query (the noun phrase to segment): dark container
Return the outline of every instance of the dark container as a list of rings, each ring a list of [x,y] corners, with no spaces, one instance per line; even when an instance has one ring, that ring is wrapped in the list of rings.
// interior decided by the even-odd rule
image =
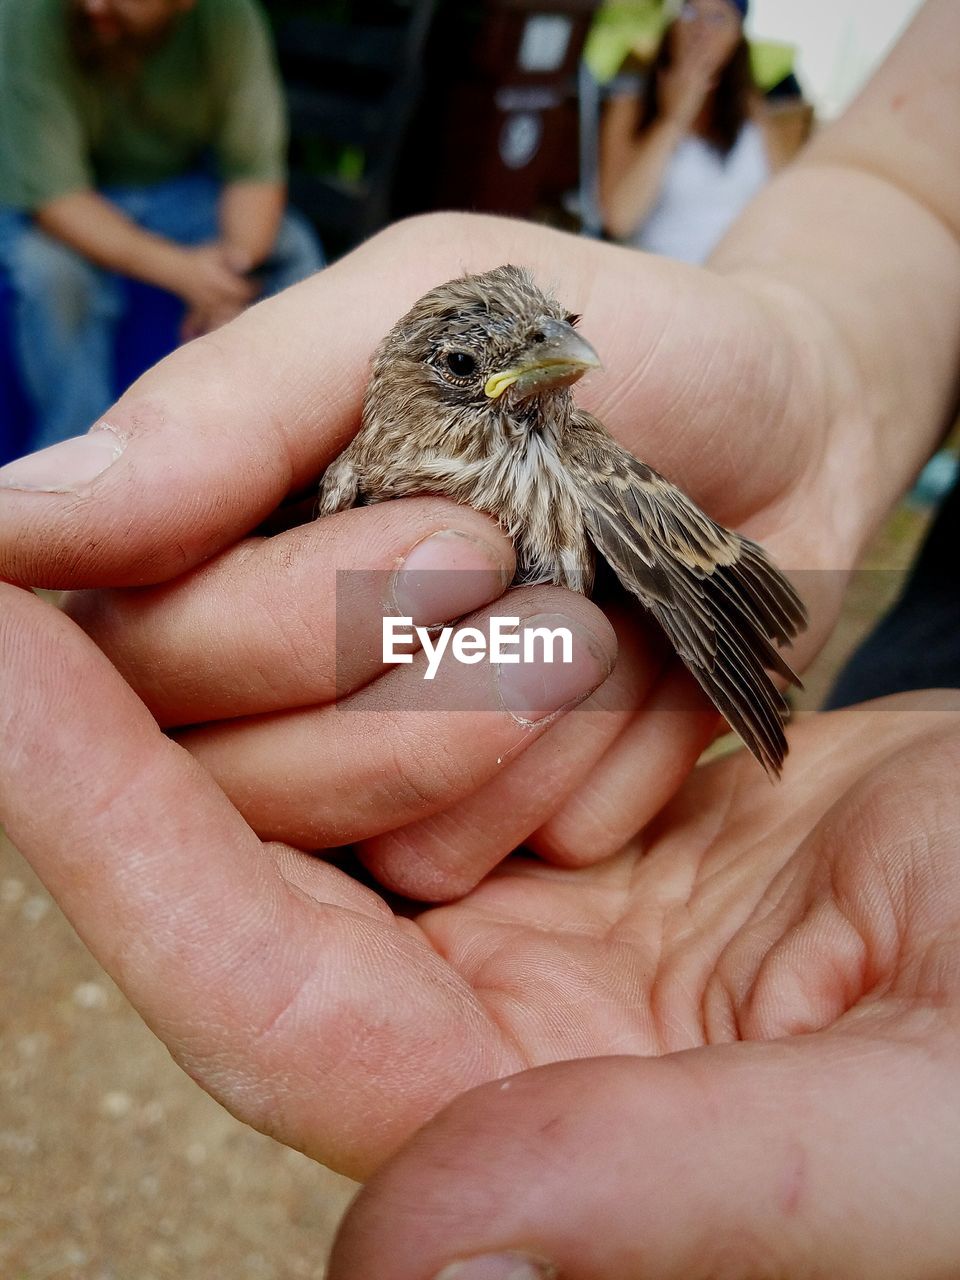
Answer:
[[[459,4],[440,4],[428,48],[423,99],[400,167],[395,212],[404,213],[434,208],[455,208],[531,217],[558,203],[562,194],[578,183],[576,76],[580,56],[599,0],[468,0]]]

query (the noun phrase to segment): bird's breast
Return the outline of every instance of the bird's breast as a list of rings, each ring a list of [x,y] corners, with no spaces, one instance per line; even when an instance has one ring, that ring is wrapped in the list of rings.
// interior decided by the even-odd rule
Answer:
[[[519,579],[526,582],[552,582],[587,591],[592,575],[592,558],[586,539],[582,510],[573,478],[565,467],[549,434],[531,432],[490,458],[482,491],[476,495],[473,505],[495,516],[516,547]]]
[[[491,430],[473,437],[469,451],[453,431],[427,448],[414,434],[386,449],[382,438],[364,453],[360,466],[360,491],[370,500],[426,493],[441,494],[493,516],[516,547],[519,581],[558,583],[580,591],[589,591],[593,563],[575,480],[565,466],[557,446],[557,433],[551,430]]]

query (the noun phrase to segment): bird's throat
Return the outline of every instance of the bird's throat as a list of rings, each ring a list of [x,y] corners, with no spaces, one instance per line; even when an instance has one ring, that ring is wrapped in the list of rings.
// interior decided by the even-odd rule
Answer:
[[[568,391],[555,389],[547,393],[507,405],[502,419],[506,428],[506,435],[515,445],[530,436],[536,437],[556,448],[569,425],[572,409],[572,399]]]

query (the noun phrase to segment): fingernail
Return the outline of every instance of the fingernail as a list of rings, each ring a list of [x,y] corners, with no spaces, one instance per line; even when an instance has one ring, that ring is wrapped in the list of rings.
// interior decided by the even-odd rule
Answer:
[[[533,615],[523,621],[521,632],[552,632],[553,640],[537,636],[519,646],[519,663],[503,663],[497,666],[501,700],[506,710],[522,723],[536,723],[589,694],[606,679],[612,668],[612,657],[597,636],[562,614]],[[523,661],[528,644],[532,644],[531,661]],[[552,661],[545,660],[548,653],[552,653]],[[564,639],[564,632],[569,634],[569,643]]]
[[[511,575],[490,545],[457,530],[443,530],[429,536],[413,548],[394,577],[394,599],[401,616],[411,616],[416,624],[426,626],[453,620],[498,598],[509,584]]]
[[[480,1255],[451,1263],[445,1267],[436,1275],[435,1280],[555,1280],[558,1274],[555,1267],[544,1260],[514,1252]]]
[[[102,424],[85,435],[71,438],[16,460],[0,468],[0,487],[39,492],[64,493],[78,492],[98,477],[121,456],[126,442],[108,424]]]

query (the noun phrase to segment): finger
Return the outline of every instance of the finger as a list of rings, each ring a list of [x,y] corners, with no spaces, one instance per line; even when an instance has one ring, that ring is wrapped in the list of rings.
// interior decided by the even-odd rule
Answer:
[[[222,243],[221,248],[224,261],[231,271],[242,276],[254,269],[257,265],[251,252],[243,246],[238,244]]]
[[[611,675],[592,695],[554,725],[516,759],[505,757],[498,773],[469,797],[430,817],[365,841],[359,852],[378,882],[421,900],[460,898],[533,833],[598,766],[643,705],[663,658],[650,634],[640,631],[623,612],[609,614],[617,639],[617,660]],[[589,865],[605,856],[589,839],[575,850],[543,845],[545,856],[568,865]]]
[[[232,304],[243,305],[250,302],[256,295],[257,289],[256,283],[237,276],[228,270],[222,277],[225,296],[223,302],[228,306]]]
[[[618,851],[657,814],[680,787],[716,734],[719,718],[689,674],[675,661],[665,666],[656,685],[641,708],[586,777],[547,818],[529,840],[530,846],[544,857],[567,866],[585,865],[585,851],[596,862]]]
[[[269,539],[248,539],[172,583],[147,588],[77,592],[66,597],[64,608],[98,645],[163,725],[187,724],[329,702],[365,684],[383,671],[383,617],[400,613],[423,625],[447,622],[498,598],[514,576],[514,554],[510,543],[491,520],[453,502],[426,498],[379,504],[302,525]]]
[[[616,657],[616,638],[604,615],[585,598],[556,588],[528,588],[515,592],[495,607],[496,615],[519,617],[523,627],[564,628],[571,637],[570,661],[545,661],[544,648],[537,646],[531,660],[498,666],[485,660],[468,664],[453,659],[452,647],[427,680],[428,660],[422,652],[349,698],[336,704],[219,724],[185,732],[178,738],[216,779],[257,833],[305,848],[340,846],[422,818],[462,799],[496,775],[506,761],[535,741],[555,718],[583,699],[607,678]],[[465,624],[488,632],[490,609],[465,619]]]
[[[948,1274],[960,1244],[960,1224],[949,1206],[960,1169],[952,1086],[960,1055],[952,1011],[957,1001],[956,896],[949,878],[957,816],[952,779],[958,748],[956,719],[939,694],[875,704],[866,718],[879,731],[863,742],[863,717],[845,713],[801,726],[815,827],[803,824],[815,861],[799,920],[781,883],[771,887],[770,902],[735,939],[749,958],[716,977],[710,1002],[695,990],[696,1026],[721,1027],[731,1042],[646,1058],[605,1058],[557,1064],[473,1092],[427,1126],[360,1195],[335,1249],[330,1278],[375,1276],[389,1252],[391,1276],[475,1280],[559,1275],[575,1279],[795,1275],[856,1280]],[[676,839],[689,839],[690,822],[709,825],[708,848],[724,858],[709,804],[711,786],[738,773],[730,762],[713,768],[705,793],[693,787],[676,810]],[[677,1024],[664,1007],[660,1031],[672,1038]],[[902,747],[909,743],[913,783],[904,776]],[[825,779],[834,799],[823,795],[823,759],[834,765]],[[933,777],[919,793],[914,779]]]
[[[717,518],[731,521],[782,491],[809,443],[793,429],[790,413],[803,390],[804,365],[792,360],[767,308],[706,272],[520,223],[445,215],[402,224],[311,279],[250,309],[220,331],[182,347],[141,378],[88,434],[0,470],[0,579],[55,588],[165,582],[253,530],[289,493],[309,487],[356,430],[370,354],[391,324],[425,289],[463,271],[488,269],[506,260],[521,261],[550,283],[562,261],[564,304],[587,314],[610,373],[583,390],[582,402],[599,411],[611,429],[664,473],[680,477]],[[811,394],[803,406],[813,420],[829,420]],[[754,449],[755,432],[763,432],[765,450]],[[719,455],[708,447],[714,438],[724,441]],[[747,421],[754,431],[730,430]]]
[[[214,315],[225,308],[231,308],[234,312],[251,302],[256,294],[252,284],[227,272],[227,270],[217,274],[209,300],[209,314]]]
[[[407,922],[397,922],[377,896],[331,866],[288,849],[264,849],[207,774],[158,730],[152,718],[91,642],[59,612],[28,593],[0,584],[0,821],[51,891],[87,945],[187,1071],[242,1119],[354,1176],[363,1176],[439,1105],[470,1084],[517,1067],[518,1058],[470,992]]]
[[[678,790],[716,735],[718,717],[690,678],[676,663],[659,672],[659,662],[635,628],[617,626],[618,662],[610,678],[600,689],[535,743],[506,772],[451,809],[365,842],[360,855],[379,882],[427,900],[460,897],[522,843],[551,863],[569,867],[587,867],[616,853],[654,818]]]
[[[960,1224],[954,1200],[960,1165],[950,1072],[956,1070],[956,1047],[942,1061],[877,1040],[840,1037],[838,1043],[825,1033],[795,1042],[709,1047],[658,1059],[606,1058],[555,1064],[477,1089],[449,1106],[369,1182],[350,1208],[334,1247],[329,1280],[373,1280],[387,1273],[396,1280],[617,1280],[631,1275],[651,1280],[698,1280],[718,1276],[804,1276],[853,1280],[902,1280],[950,1273],[960,1250]]]
[[[183,343],[191,341],[205,331],[205,320],[199,311],[193,309],[185,314],[180,326],[180,341]]]

